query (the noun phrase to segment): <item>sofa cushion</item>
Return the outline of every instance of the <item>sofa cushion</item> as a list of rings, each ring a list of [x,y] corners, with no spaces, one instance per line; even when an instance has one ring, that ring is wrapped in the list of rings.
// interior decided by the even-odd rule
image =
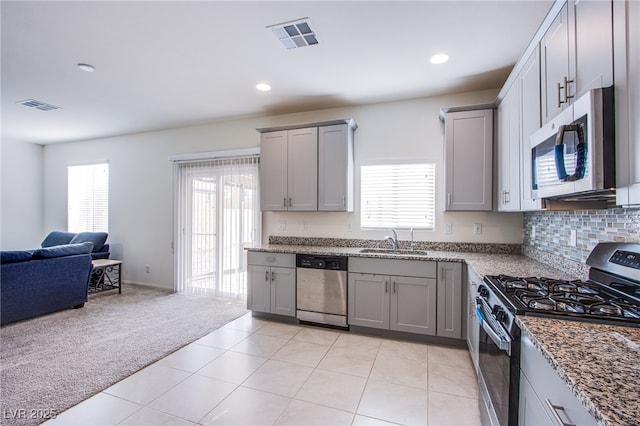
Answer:
[[[0,252],[0,263],[3,264],[22,262],[30,260],[33,258],[33,251],[22,250],[20,251],[4,251]]]
[[[44,248],[46,247],[57,246],[67,244],[69,244],[76,234],[75,233],[60,231],[51,231],[45,238],[42,242],[40,246]]]
[[[93,251],[100,251],[107,240],[108,234],[104,232],[82,232],[77,234],[71,239],[70,244],[74,244],[86,242],[90,242],[93,243]]]
[[[38,249],[34,251],[33,256],[36,259],[45,259],[84,254],[90,254],[93,249],[93,245],[90,241],[77,244],[70,244],[50,247]]]

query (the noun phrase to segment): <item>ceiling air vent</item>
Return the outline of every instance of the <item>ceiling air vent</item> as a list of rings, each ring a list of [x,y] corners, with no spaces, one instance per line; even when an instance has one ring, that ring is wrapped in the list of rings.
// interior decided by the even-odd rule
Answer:
[[[300,18],[300,19],[266,27],[271,30],[276,37],[286,49],[294,49],[318,44],[317,34],[313,30],[310,23],[309,18]]]
[[[34,108],[43,111],[50,111],[60,109],[62,108],[51,104],[50,104],[32,99],[28,99],[21,101],[17,102],[17,103],[30,108]]]

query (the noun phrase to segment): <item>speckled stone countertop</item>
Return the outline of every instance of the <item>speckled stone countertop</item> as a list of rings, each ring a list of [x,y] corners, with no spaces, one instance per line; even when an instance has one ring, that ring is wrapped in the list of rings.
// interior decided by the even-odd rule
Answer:
[[[604,426],[640,424],[640,328],[625,327],[528,316],[520,316],[516,319],[523,332],[527,334],[578,399],[593,416],[599,424]],[[270,244],[246,250],[283,253],[351,256],[396,259],[463,262],[469,265],[479,276],[503,274],[517,276],[544,276],[562,279],[586,279],[586,276],[576,276],[552,267],[521,254],[486,253],[455,251],[428,250],[425,254],[413,254],[404,252],[399,254],[377,253],[361,253],[362,247],[336,247],[305,245]]]
[[[529,316],[519,316],[516,320],[524,334],[528,335],[557,373],[567,384],[582,404],[600,425],[640,425],[640,328],[615,326]]]
[[[464,262],[471,266],[478,276],[503,274],[517,276],[548,276],[560,279],[574,279],[579,278],[559,270],[520,254],[502,254],[449,251],[427,250],[425,254],[413,254],[403,249],[399,254],[381,253],[361,253],[362,248],[354,247],[338,247],[273,244],[268,244],[258,247],[251,247],[246,250],[280,253],[351,256],[375,258],[416,260],[458,262]]]

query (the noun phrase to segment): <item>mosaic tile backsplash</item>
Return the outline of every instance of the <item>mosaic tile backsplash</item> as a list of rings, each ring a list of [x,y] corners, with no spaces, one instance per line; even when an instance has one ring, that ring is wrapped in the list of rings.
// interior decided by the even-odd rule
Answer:
[[[550,211],[525,213],[523,221],[523,253],[533,257],[548,256],[559,257],[583,264],[594,246],[600,242],[625,242],[640,243],[640,209],[632,209],[615,208],[602,210]],[[571,246],[571,229],[576,231],[576,247]],[[535,225],[535,236],[531,233]]]

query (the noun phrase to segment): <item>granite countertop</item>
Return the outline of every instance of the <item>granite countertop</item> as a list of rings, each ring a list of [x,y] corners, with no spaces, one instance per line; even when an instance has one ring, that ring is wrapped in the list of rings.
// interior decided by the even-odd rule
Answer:
[[[518,316],[516,320],[524,333],[528,335],[560,377],[599,424],[604,426],[640,424],[640,328],[626,327],[530,316]],[[429,250],[424,254],[418,255],[404,252],[399,254],[379,253],[361,253],[362,248],[271,244],[246,250],[282,253],[355,256],[377,258],[459,262],[467,263],[479,276],[503,274],[517,276],[545,276],[568,280],[580,278],[520,254],[503,254]]]
[[[478,253],[454,251],[426,250],[426,254],[413,254],[406,250],[401,250],[397,255],[386,252],[374,253],[362,253],[360,247],[340,247],[273,244],[268,244],[257,247],[250,247],[245,250],[279,253],[326,255],[395,259],[456,262],[461,262],[469,264],[479,276],[503,274],[517,276],[550,276],[560,279],[576,279],[577,277],[520,254],[508,254]]]
[[[578,399],[600,425],[637,425],[640,421],[640,328],[616,326],[530,316],[521,316],[516,318],[523,334],[528,335],[557,373],[567,384]]]

